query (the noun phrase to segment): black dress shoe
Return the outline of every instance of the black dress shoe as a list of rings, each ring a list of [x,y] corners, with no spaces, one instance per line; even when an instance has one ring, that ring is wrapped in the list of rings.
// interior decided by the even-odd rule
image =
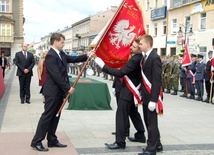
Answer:
[[[38,150],[39,151],[45,151],[45,152],[49,150],[50,149],[46,148],[41,144],[35,145],[31,144],[31,148],[32,146],[33,148]]]
[[[21,104],[24,104],[24,101],[21,101]]]
[[[133,137],[128,137],[128,139],[132,142],[138,142],[145,143],[146,141],[145,137],[144,139],[140,139]]]
[[[125,146],[120,145],[115,142],[116,143],[110,144],[105,143],[105,145],[106,145],[108,149],[125,149]]]
[[[163,146],[161,145],[157,147],[156,150],[158,152],[162,152],[163,150]]]
[[[48,147],[59,147],[60,148],[67,147],[67,145],[63,144],[62,144],[58,142],[59,143],[52,144],[48,143]]]
[[[156,152],[144,151],[142,153],[138,153],[138,155],[156,155]]]
[[[31,102],[28,100],[26,100],[26,103],[30,104]]]

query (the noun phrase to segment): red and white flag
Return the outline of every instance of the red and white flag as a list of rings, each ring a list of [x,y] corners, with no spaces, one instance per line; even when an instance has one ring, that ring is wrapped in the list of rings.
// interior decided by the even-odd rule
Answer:
[[[143,21],[142,12],[137,3],[135,0],[123,0],[117,11],[112,19],[107,26],[101,38],[97,44],[95,48],[96,53],[97,57],[100,57],[105,63],[107,65],[114,68],[120,68],[124,66],[128,60],[130,56],[130,46],[132,43],[137,37],[145,34],[144,24]]]
[[[188,49],[188,44],[186,43],[185,47],[185,51],[183,56],[182,65],[183,67],[187,66],[191,64],[191,60]]]

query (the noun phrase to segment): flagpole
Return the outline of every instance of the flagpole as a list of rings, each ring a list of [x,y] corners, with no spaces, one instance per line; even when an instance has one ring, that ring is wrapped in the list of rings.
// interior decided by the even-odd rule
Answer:
[[[90,59],[90,58],[89,56],[82,68],[80,72],[74,82],[72,86],[74,89],[77,83],[80,78],[80,77],[87,65]],[[61,113],[62,109],[66,103],[69,98],[71,94],[69,93],[68,93],[61,106],[58,111],[56,115],[56,117],[59,117],[60,113]]]

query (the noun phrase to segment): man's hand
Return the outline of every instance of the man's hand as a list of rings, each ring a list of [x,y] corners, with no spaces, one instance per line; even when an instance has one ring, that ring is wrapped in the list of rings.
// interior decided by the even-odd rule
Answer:
[[[94,50],[90,50],[92,51],[87,52],[87,56],[90,57],[93,55],[94,55],[95,51]]]
[[[24,69],[24,73],[26,74],[30,71],[28,69]]]
[[[156,104],[158,103],[150,101],[148,105],[148,109],[151,111],[154,111],[156,108]]]
[[[103,60],[101,58],[97,57],[96,56],[95,61],[99,67],[103,68],[105,64]]]
[[[73,93],[75,89],[74,89],[72,86],[68,92],[69,94],[73,94]]]

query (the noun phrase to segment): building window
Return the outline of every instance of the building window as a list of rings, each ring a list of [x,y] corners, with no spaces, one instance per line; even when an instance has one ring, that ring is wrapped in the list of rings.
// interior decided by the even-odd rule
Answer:
[[[149,25],[146,25],[146,33],[149,34]]]
[[[149,10],[149,0],[146,0],[146,10]]]
[[[166,48],[161,48],[161,54],[159,55],[163,56],[166,56]]]
[[[157,36],[157,25],[159,24],[155,23],[154,24],[154,36]]]
[[[172,19],[172,33],[176,34],[177,30],[177,19]]]
[[[158,0],[155,0],[155,6],[153,7],[157,8],[158,6]]]
[[[201,24],[200,28],[202,29],[206,29],[206,13],[202,13],[201,16]]]
[[[0,0],[0,12],[9,12],[10,10],[10,0]]]
[[[165,36],[166,32],[166,21],[163,21],[163,33]]]
[[[174,48],[170,48],[170,56],[176,55],[176,48],[172,47]]]
[[[8,36],[6,37],[11,36],[11,25],[9,24],[1,24],[0,27],[0,36]]]

